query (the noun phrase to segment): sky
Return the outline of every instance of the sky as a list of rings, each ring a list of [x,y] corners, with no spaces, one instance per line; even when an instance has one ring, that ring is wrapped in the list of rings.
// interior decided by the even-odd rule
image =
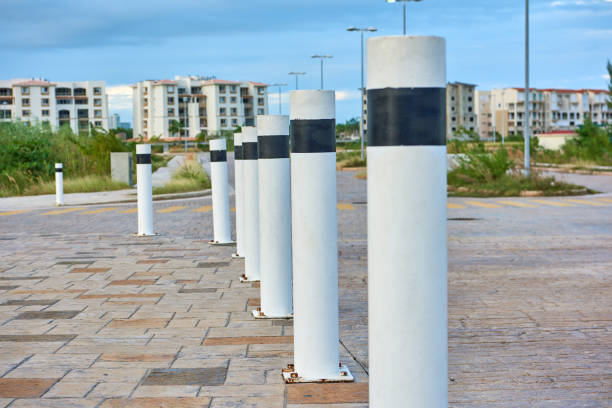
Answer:
[[[338,123],[359,115],[360,59],[360,33],[345,31],[348,26],[375,27],[378,31],[367,36],[402,34],[402,7],[400,3],[389,4],[382,0],[233,0],[0,0],[3,19],[0,41],[0,79],[39,77],[53,81],[106,80],[110,113],[120,113],[122,121],[132,122],[131,84],[141,80],[172,78],[176,75],[201,75],[233,80],[250,80],[268,83],[288,83],[281,93],[282,113],[288,114],[288,92],[295,88],[295,80],[286,73],[293,71],[306,71],[300,79],[300,89],[317,89],[320,84],[319,61],[311,58],[312,54],[332,54],[333,58],[325,61],[324,74],[325,88],[336,90],[336,113]],[[520,0],[425,0],[407,3],[407,34],[412,35],[437,35],[447,38],[447,80],[477,84],[479,90],[524,85],[524,2]],[[612,0],[530,0],[531,86],[546,88],[605,88],[608,81],[606,63],[612,56]],[[269,95],[270,113],[278,113],[277,87]]]

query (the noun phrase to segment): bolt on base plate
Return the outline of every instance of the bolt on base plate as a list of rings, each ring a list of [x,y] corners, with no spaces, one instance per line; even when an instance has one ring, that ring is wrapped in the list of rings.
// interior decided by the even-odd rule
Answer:
[[[239,253],[235,253],[231,255],[231,258],[236,259],[243,259],[246,258],[242,255],[237,254]]]
[[[159,233],[149,234],[143,234],[133,233],[132,235],[136,237],[148,237],[157,236],[161,235]]]
[[[251,311],[255,319],[284,319],[288,320],[289,319],[293,319],[293,314],[282,316],[272,316],[266,315],[262,312],[260,307],[257,307],[257,309]]]
[[[240,282],[244,283],[253,282],[260,282],[260,279],[252,280],[248,278],[247,278],[245,274],[243,274],[240,278]]]
[[[354,382],[355,380],[350,371],[346,366],[340,363],[339,367],[338,376],[331,377],[325,378],[306,378],[299,376],[295,369],[292,363],[286,368],[282,370],[282,374],[284,382],[288,384],[299,383],[327,383],[350,382]]]
[[[222,243],[214,241],[208,241],[209,246],[210,245],[217,246],[235,246],[236,244],[236,242],[232,241],[233,242]]]

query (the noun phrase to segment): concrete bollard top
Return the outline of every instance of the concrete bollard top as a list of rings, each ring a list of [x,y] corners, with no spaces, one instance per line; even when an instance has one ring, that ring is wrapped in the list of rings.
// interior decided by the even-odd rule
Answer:
[[[55,163],[55,169],[61,169],[63,168],[63,164],[61,163]]]
[[[258,136],[280,136],[289,134],[289,116],[285,115],[257,115],[257,132]]]
[[[234,146],[241,146],[242,144],[243,139],[242,134],[241,132],[237,133],[234,133]]]
[[[250,126],[246,126],[242,128],[242,142],[245,143],[256,143],[257,141],[257,128],[255,127]]]
[[[307,120],[330,119],[335,119],[335,91],[329,90],[298,90],[290,92],[290,120]]]
[[[211,151],[216,150],[214,151],[221,150],[226,150],[226,141],[223,137],[218,139],[214,139],[209,141],[210,149]]]
[[[149,144],[137,144],[136,147],[136,154],[151,154],[151,145]]]
[[[444,38],[433,36],[381,36],[367,39],[367,89],[397,88],[426,87],[446,87],[446,42]]]

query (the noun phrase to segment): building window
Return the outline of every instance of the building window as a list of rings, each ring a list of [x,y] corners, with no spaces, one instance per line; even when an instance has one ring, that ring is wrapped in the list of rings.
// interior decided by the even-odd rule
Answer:
[[[101,88],[99,87],[94,87],[93,90],[94,95],[101,95]]]
[[[227,122],[226,119],[222,119],[221,118],[220,123],[222,127],[226,127],[227,126]]]
[[[456,130],[456,128],[454,127],[452,127],[452,132],[455,132]]]
[[[10,119],[11,117],[11,111],[9,110],[0,110],[0,119]]]
[[[451,119],[454,123],[456,121],[456,117],[454,116],[453,115]]]
[[[41,89],[41,93],[44,94],[48,94],[49,92],[49,88],[47,87],[42,87]]]
[[[172,105],[176,102],[174,102],[174,97],[167,97],[167,104]]]
[[[226,114],[226,108],[223,108],[223,107],[219,109],[219,113],[221,116],[225,116]]]
[[[468,112],[472,112],[472,107],[468,107]]]
[[[100,121],[95,121],[94,124],[96,127],[102,127],[102,122]]]
[[[455,101],[455,97],[453,96],[451,96],[451,101]]]
[[[258,105],[264,105],[264,98],[258,98],[257,101],[258,101]]]
[[[231,121],[232,125],[235,125],[233,126],[237,125],[237,119],[232,119]]]
[[[232,85],[231,87],[230,85],[230,92],[232,93],[236,93],[237,91],[237,87],[236,85]]]
[[[94,113],[94,117],[99,118],[103,117],[102,116],[102,111],[100,110],[95,110]]]
[[[174,86],[169,85],[168,87],[167,85],[167,92],[170,93],[174,93]]]
[[[102,102],[103,101],[99,98],[95,98],[97,99],[94,99],[94,106],[101,106]]]
[[[453,111],[455,111],[455,107],[453,105],[451,108],[451,111],[455,112]]]
[[[263,115],[264,113],[264,109],[261,108],[257,110],[257,114],[259,115]]]
[[[48,117],[49,115],[49,110],[42,110],[41,113],[43,117]]]
[[[474,122],[474,117],[470,117],[470,121],[469,119],[470,122]]]
[[[226,86],[224,85],[220,85],[219,88],[219,92],[221,93],[225,93],[226,91]]]
[[[22,105],[25,106],[30,106],[30,102],[29,98],[23,98],[22,101]]]
[[[231,97],[230,99],[230,103],[237,103],[237,98],[235,97]]]
[[[29,110],[22,110],[22,116],[25,117],[29,117],[31,113],[31,111]]]
[[[49,106],[49,100],[48,98],[44,98],[42,99],[41,100],[41,105],[44,106]]]
[[[233,108],[233,106],[230,111],[231,112],[231,116],[236,116],[237,114],[237,108]]]
[[[259,87],[258,86],[257,91],[259,95],[263,95],[265,91],[265,88],[263,87]]]
[[[168,116],[174,116],[175,112],[174,108],[168,108],[167,112]]]
[[[186,91],[185,88],[178,88],[178,94],[180,95],[185,94]]]
[[[21,93],[25,95],[28,95],[29,93],[29,87],[22,87],[21,89]]]
[[[468,102],[472,102],[472,97],[469,97],[467,98]]]
[[[220,96],[219,101],[219,103],[225,103],[226,101],[226,97],[224,96]]]

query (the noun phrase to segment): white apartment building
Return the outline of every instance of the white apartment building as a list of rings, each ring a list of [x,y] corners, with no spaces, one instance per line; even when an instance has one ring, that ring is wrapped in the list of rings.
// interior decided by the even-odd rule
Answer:
[[[119,127],[120,119],[120,115],[115,113],[116,114],[112,114],[109,119],[109,129],[116,129]]]
[[[60,82],[52,82],[42,79],[13,79],[11,80],[0,80],[0,121],[18,121],[34,123],[48,123],[53,130],[65,125],[69,125],[75,133],[89,130],[90,124],[105,129],[109,129],[108,104],[104,81]]]
[[[231,81],[193,76],[176,76],[174,80],[145,80],[133,85],[133,94],[134,118],[133,122],[134,136],[141,136],[147,139],[157,136],[165,138],[176,136],[169,132],[173,121],[180,122],[181,128],[185,128],[185,115],[187,115],[188,137],[195,137],[202,132],[213,134],[220,131],[230,131],[239,126],[255,126],[256,116],[268,113],[267,84],[249,81]],[[184,137],[184,133],[182,129],[179,136]]]
[[[612,114],[607,105],[608,92],[604,90],[590,89],[573,90],[567,89],[539,89],[531,88],[530,93],[530,124],[533,134],[564,130],[573,130],[583,124],[584,118],[588,115],[595,124],[600,125],[612,122]],[[504,136],[522,133],[524,128],[525,88],[504,88],[478,92],[478,112],[480,129],[479,133],[482,138],[492,137],[494,130]]]
[[[475,91],[476,85],[458,82],[448,83],[446,89],[446,103],[447,125],[447,139],[454,137],[456,132],[462,127],[469,131],[477,131],[478,124],[476,119],[475,104]]]
[[[453,137],[461,126],[470,131],[474,131],[478,132],[478,125],[475,106],[475,92],[476,85],[458,82],[448,83],[446,87],[446,103],[447,125],[447,139]],[[367,140],[367,92],[363,98],[363,102],[362,106],[364,118],[364,136]]]

